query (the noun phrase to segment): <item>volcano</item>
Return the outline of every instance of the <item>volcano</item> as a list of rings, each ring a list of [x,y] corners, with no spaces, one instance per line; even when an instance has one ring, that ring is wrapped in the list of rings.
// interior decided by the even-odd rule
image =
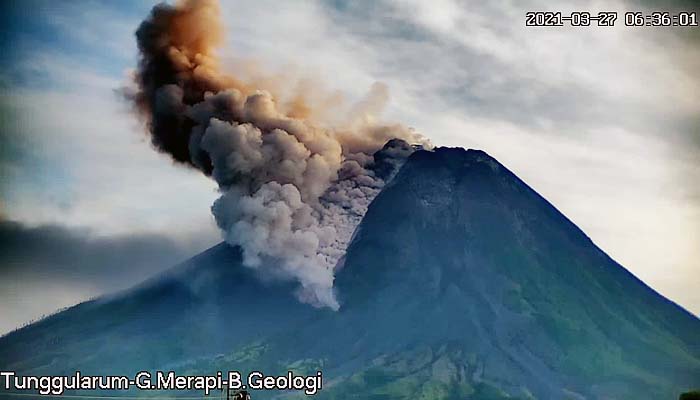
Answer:
[[[132,374],[140,370],[174,370],[184,375],[236,370],[281,374],[289,370],[310,374],[323,370],[324,386],[317,398],[394,399],[652,399],[671,398],[700,384],[700,320],[657,293],[605,254],[580,229],[502,165],[482,151],[442,148],[415,152],[371,204],[353,238],[335,282],[341,310],[317,309],[294,300],[292,283],[265,279],[243,265],[240,249],[221,244],[127,291],[85,302],[0,338],[0,369],[31,375],[113,374]],[[304,395],[260,390],[252,398]]]

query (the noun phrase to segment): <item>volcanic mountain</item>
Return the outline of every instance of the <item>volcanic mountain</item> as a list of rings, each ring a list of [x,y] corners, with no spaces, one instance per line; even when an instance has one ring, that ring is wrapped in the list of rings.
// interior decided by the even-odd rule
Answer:
[[[415,152],[373,202],[355,233],[335,282],[341,310],[316,309],[295,301],[291,284],[263,279],[241,264],[241,251],[223,243],[132,289],[81,304],[0,338],[0,369],[31,375],[87,373],[132,373],[144,369],[174,370],[184,375],[233,370],[261,370],[270,375],[291,370],[301,373],[323,370],[324,386],[319,398],[394,399],[412,398],[435,399],[648,399],[675,398],[682,392],[700,385],[700,320],[654,291],[601,251],[581,230],[502,165],[482,151],[440,148]],[[271,398],[279,392],[254,392],[253,398]]]

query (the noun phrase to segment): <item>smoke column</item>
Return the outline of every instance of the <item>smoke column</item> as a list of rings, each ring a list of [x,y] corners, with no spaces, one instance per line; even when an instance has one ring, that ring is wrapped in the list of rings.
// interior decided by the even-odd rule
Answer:
[[[221,70],[214,51],[223,38],[217,2],[212,0],[182,1],[175,6],[158,4],[136,32],[140,58],[135,78],[136,88],[127,95],[146,122],[153,146],[177,162],[200,170],[218,183],[221,195],[212,206],[212,211],[227,243],[242,247],[245,265],[281,277],[298,281],[297,297],[305,303],[339,309],[333,290],[334,269],[345,250],[353,232],[371,201],[394,170],[415,148],[407,143],[429,145],[425,139],[401,125],[384,125],[375,123],[371,113],[386,102],[389,94],[383,85],[375,84],[366,97],[352,108],[343,126],[332,126],[314,121],[303,92],[295,93],[293,102],[282,104],[270,93]]]

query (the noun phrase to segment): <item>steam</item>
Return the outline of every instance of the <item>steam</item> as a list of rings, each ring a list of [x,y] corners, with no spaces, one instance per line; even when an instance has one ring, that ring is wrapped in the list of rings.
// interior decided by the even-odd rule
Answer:
[[[211,209],[227,243],[242,247],[245,265],[299,281],[298,299],[316,306],[339,307],[333,291],[334,270],[368,205],[397,167],[416,147],[408,144],[429,145],[425,139],[403,126],[376,123],[376,116],[389,98],[385,85],[375,84],[364,99],[353,106],[341,120],[346,122],[333,126],[311,119],[314,112],[302,89],[288,102],[282,103],[270,93],[221,70],[214,51],[223,38],[217,2],[212,0],[183,1],[174,6],[158,4],[136,31],[140,60],[135,79],[137,88],[128,96],[147,123],[153,146],[177,162],[200,170],[218,183],[221,195]]]

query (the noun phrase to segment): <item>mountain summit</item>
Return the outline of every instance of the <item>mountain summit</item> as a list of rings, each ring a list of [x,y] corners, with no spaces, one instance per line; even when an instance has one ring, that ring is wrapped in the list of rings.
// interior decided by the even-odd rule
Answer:
[[[391,399],[407,398],[454,399],[643,399],[672,398],[700,383],[700,321],[641,282],[594,245],[580,229],[502,165],[482,151],[440,148],[415,152],[373,202],[356,231],[335,282],[341,310],[314,309],[293,300],[291,283],[261,280],[253,269],[243,267],[240,250],[221,244],[155,278],[125,292],[87,302],[0,338],[0,369],[35,374],[71,374],[77,369],[90,374],[131,373],[144,369],[175,370],[190,373],[209,373],[219,370],[261,370],[269,374],[290,370],[324,372],[324,388],[317,396],[324,398]],[[275,392],[253,393],[253,398],[274,397]]]

